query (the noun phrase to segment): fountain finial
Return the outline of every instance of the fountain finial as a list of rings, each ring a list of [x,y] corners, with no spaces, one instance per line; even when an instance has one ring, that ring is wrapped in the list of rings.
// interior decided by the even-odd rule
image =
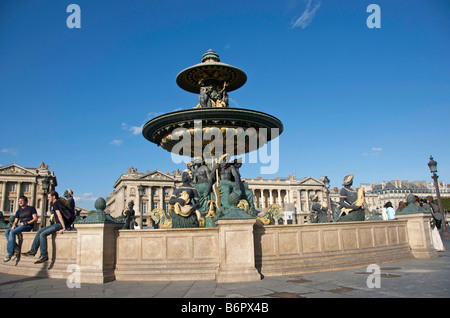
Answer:
[[[213,61],[211,62],[220,62],[220,60],[219,56],[214,50],[210,49],[204,54],[203,53],[202,59],[202,63]]]

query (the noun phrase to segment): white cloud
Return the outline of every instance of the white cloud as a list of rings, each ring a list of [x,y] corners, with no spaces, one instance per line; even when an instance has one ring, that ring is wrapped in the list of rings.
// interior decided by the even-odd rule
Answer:
[[[291,28],[302,27],[300,28],[304,29],[309,25],[311,24],[316,12],[320,6],[321,2],[314,0],[307,0],[306,8],[305,9],[301,16],[291,23]]]
[[[115,139],[109,143],[112,145],[117,146],[121,146],[123,142],[124,141],[119,139]]]
[[[13,148],[7,149],[8,148],[3,148],[2,150],[1,148],[1,153],[9,154],[15,156],[18,154],[18,150],[16,149],[11,149]]]
[[[96,201],[97,197],[93,197],[93,193],[82,193],[77,195],[75,192],[74,199],[76,204],[78,204],[78,202],[92,202]]]
[[[143,124],[142,126],[129,126],[125,123],[122,123],[122,129],[132,132],[133,135],[139,135],[142,131]]]
[[[237,101],[229,97],[229,102],[231,102],[235,107],[240,108],[240,106]]]
[[[147,114],[147,118],[150,119],[161,115],[165,113],[163,112],[150,112]]]
[[[367,153],[368,152],[362,153],[362,155],[367,157],[372,156],[376,156],[380,154],[382,150],[382,148],[380,147],[372,147],[371,152]]]

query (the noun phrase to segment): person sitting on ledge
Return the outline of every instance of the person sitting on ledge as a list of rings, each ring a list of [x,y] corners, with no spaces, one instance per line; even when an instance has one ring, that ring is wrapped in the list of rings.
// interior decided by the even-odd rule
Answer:
[[[48,199],[51,205],[51,210],[54,216],[55,223],[46,227],[42,228],[37,232],[32,244],[31,249],[27,252],[22,255],[27,256],[35,256],[40,246],[40,258],[34,263],[37,264],[42,263],[48,261],[47,240],[47,236],[57,232],[63,234],[66,229],[63,217],[57,204],[59,197],[58,193],[55,191],[51,191],[48,195]]]
[[[12,258],[12,253],[16,258],[19,252],[18,247],[16,243],[16,235],[17,235],[23,232],[31,232],[33,225],[37,220],[37,213],[36,209],[32,206],[28,206],[28,199],[24,196],[20,196],[18,201],[20,207],[18,211],[16,212],[13,224],[12,224],[11,228],[5,231],[5,235],[7,239],[7,254],[4,260],[6,262]]]

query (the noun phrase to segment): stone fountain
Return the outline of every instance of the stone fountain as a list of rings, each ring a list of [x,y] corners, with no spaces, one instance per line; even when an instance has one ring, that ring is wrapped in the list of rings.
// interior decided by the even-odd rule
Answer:
[[[253,200],[253,193],[241,179],[239,169],[242,164],[240,159],[229,160],[235,157],[257,150],[282,133],[283,126],[280,120],[273,116],[256,110],[230,107],[228,93],[242,87],[247,81],[247,75],[238,68],[221,62],[217,53],[209,49],[202,57],[202,62],[182,70],[175,79],[179,87],[191,93],[198,94],[198,104],[188,109],[167,113],[152,119],[144,125],[142,132],[146,139],[172,153],[192,158],[183,174],[183,186],[176,190],[170,202],[173,228],[206,227],[214,227],[216,219],[256,218],[256,212]]]

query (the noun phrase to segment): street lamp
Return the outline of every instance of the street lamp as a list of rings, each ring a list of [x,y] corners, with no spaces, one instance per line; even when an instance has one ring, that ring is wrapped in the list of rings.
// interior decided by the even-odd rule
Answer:
[[[139,199],[139,203],[140,219],[140,229],[143,229],[143,210],[142,197],[144,193],[144,187],[141,185],[138,186]]]
[[[327,201],[327,203],[329,214],[330,217],[332,213],[332,211],[330,203],[330,198],[329,193],[330,193],[329,189],[330,185],[330,181],[326,175],[323,180],[324,185],[326,189]]]
[[[438,177],[436,173],[437,171],[437,162],[432,158],[434,157],[430,156],[430,160],[428,164],[430,171],[432,174],[432,179],[434,180],[434,184],[436,192],[436,196],[438,201],[439,209],[442,215],[442,221],[443,227],[442,236],[447,239],[450,239],[449,234],[446,227],[446,223],[445,214],[442,207],[442,203],[440,195],[439,187],[438,182]]]
[[[42,181],[42,188],[44,192],[43,195],[43,202],[41,214],[41,228],[45,227],[46,225],[46,221],[47,203],[47,193],[49,189],[50,183],[48,177],[44,177]]]

